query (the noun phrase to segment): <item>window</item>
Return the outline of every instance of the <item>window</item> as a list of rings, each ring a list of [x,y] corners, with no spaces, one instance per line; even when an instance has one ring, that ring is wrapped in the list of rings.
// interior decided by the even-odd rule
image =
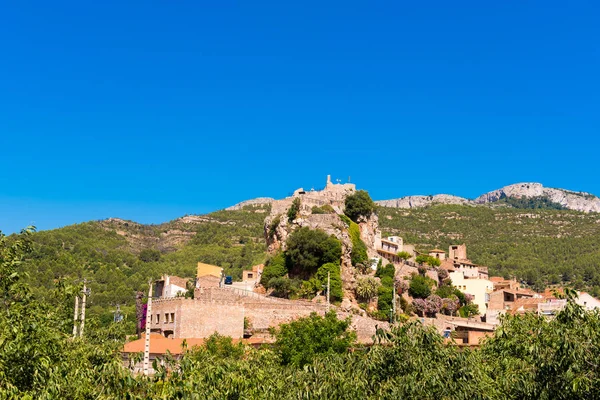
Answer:
[[[253,274],[252,273],[248,273],[248,279],[252,279],[253,278]]]
[[[174,323],[174,317],[175,319],[174,315],[176,314],[172,313],[171,314],[171,323]]]
[[[160,323],[160,314],[156,314],[156,323]]]
[[[167,313],[165,313],[165,317],[164,322],[165,324],[169,322],[169,314]]]

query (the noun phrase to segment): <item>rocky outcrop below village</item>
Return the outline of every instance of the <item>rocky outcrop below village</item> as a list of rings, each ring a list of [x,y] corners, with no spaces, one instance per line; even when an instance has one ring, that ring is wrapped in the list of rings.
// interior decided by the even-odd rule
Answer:
[[[501,188],[484,194],[472,200],[456,196],[443,194],[430,196],[409,196],[396,199],[376,201],[379,206],[408,209],[427,207],[432,205],[441,204],[482,205],[493,204],[507,198],[545,198],[554,203],[559,204],[566,209],[585,212],[600,212],[600,198],[588,193],[582,192],[576,192],[563,189],[546,188],[541,183],[518,183]]]

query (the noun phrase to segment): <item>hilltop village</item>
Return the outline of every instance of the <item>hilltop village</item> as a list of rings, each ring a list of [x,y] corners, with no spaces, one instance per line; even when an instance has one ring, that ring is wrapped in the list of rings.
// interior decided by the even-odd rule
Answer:
[[[269,257],[266,263],[257,265],[243,272],[241,281],[236,282],[226,275],[221,267],[199,262],[194,282],[175,276],[165,275],[152,284],[150,312],[144,311],[140,295],[138,328],[140,338],[126,344],[123,351],[125,359],[149,346],[150,359],[161,358],[168,351],[173,355],[181,354],[183,341],[191,345],[198,344],[215,332],[257,346],[273,342],[271,328],[314,313],[321,315],[333,309],[339,318],[349,318],[360,343],[371,344],[377,329],[388,329],[389,325],[417,318],[425,325],[433,325],[447,340],[462,346],[477,346],[482,338],[492,334],[503,314],[533,312],[551,318],[567,304],[556,291],[534,292],[515,280],[489,275],[487,267],[473,263],[468,257],[466,244],[451,244],[447,250],[436,248],[421,252],[398,236],[383,237],[368,194],[349,183],[333,183],[328,175],[324,190],[306,190],[299,188],[288,198],[272,201],[270,214],[265,218],[264,231]],[[579,293],[578,302],[587,309],[600,308],[600,301],[585,293]]]

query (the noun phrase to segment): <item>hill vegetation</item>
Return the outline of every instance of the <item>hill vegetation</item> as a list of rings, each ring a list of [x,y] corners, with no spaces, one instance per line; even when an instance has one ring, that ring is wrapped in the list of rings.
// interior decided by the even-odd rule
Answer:
[[[112,321],[114,308],[118,303],[125,314],[132,317],[127,321],[133,331],[135,291],[147,289],[148,278],[157,278],[166,273],[188,278],[195,277],[197,261],[223,266],[226,273],[239,280],[242,270],[265,260],[265,244],[263,232],[263,220],[269,206],[247,206],[241,210],[229,211],[219,211],[200,217],[187,217],[159,225],[143,225],[121,220],[94,221],[70,226],[54,230],[37,232],[31,235],[32,250],[28,258],[20,267],[22,271],[28,273],[27,280],[35,296],[50,303],[54,302],[53,288],[58,281],[81,285],[83,278],[87,280],[92,293],[88,300],[90,316],[99,316],[104,323]]]
[[[478,264],[489,266],[491,275],[514,276],[539,289],[547,285],[560,284],[570,284],[579,289],[588,289],[595,295],[600,295],[600,214],[546,208],[538,209],[491,208],[455,205],[439,205],[425,208],[407,210],[382,207],[377,208],[381,228],[384,235],[399,235],[408,243],[415,243],[418,249],[427,250],[437,247],[447,249],[450,244],[467,243],[468,257]]]

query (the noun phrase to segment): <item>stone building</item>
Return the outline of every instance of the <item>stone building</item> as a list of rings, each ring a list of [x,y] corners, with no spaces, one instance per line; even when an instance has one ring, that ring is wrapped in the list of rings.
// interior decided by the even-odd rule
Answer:
[[[440,261],[444,261],[446,259],[446,255],[445,251],[438,249],[434,249],[430,251],[429,251],[428,255],[434,258],[436,258],[440,260]]]
[[[466,246],[467,245],[464,244],[460,245],[451,245],[449,248],[449,258],[453,260],[467,260],[467,251]]]
[[[154,296],[157,297],[167,298],[174,297],[185,294],[187,291],[187,280],[176,276],[163,275],[159,280],[155,281],[154,286]]]
[[[398,236],[391,236],[386,238],[382,238],[379,240],[380,244],[377,248],[377,253],[382,257],[391,263],[398,264],[403,261],[396,255],[400,252],[408,252],[411,256],[408,261],[414,261],[416,254],[415,247],[411,244],[405,244],[402,238]]]

